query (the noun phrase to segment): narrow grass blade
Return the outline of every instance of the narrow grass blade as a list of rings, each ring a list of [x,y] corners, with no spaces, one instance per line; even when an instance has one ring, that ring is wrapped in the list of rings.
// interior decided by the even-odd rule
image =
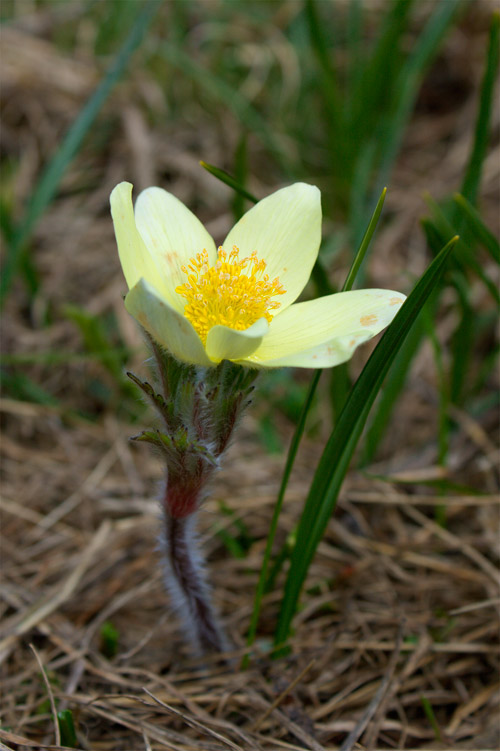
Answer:
[[[247,646],[251,646],[255,639],[262,602],[266,586],[267,576],[272,549],[277,529],[278,522],[286,490],[306,422],[322,372],[322,370],[317,370],[314,374],[290,445],[277,499],[269,529],[264,557],[255,596],[254,605],[247,638]],[[245,670],[249,662],[249,653],[244,656],[241,666]]]
[[[343,291],[350,290],[358,273],[378,223],[383,207],[387,191],[387,187],[384,187],[381,194],[366,231],[361,242],[359,249],[354,259],[343,287]]]
[[[243,188],[246,183],[248,175],[247,142],[246,132],[241,134],[235,151],[234,160],[234,169],[237,181]],[[245,197],[240,191],[236,191],[234,196],[232,204],[234,221],[237,222],[245,212],[245,198],[254,201],[249,198],[250,193]]]
[[[436,373],[438,406],[438,454],[437,461],[438,465],[445,467],[447,462],[449,443],[449,437],[450,425],[448,417],[449,407],[449,387],[446,379],[443,358],[442,347],[436,331],[435,318],[428,306],[424,306],[422,313],[422,318],[425,329],[433,350]]]
[[[389,373],[369,426],[365,434],[360,463],[362,467],[372,462],[389,424],[394,407],[405,385],[412,362],[421,345],[424,334],[423,324],[419,316],[415,322],[406,339],[402,345],[394,361],[394,365]]]
[[[428,698],[422,695],[421,697],[421,701],[424,711],[431,726],[433,730],[436,739],[440,744],[443,739],[441,731],[436,717],[432,706]]]
[[[221,181],[233,189],[237,193],[248,200],[253,203],[257,203],[259,199],[246,190],[237,180],[224,170],[204,161],[199,161],[200,165],[207,171]]]
[[[495,82],[498,71],[500,51],[499,43],[500,31],[500,12],[494,13],[490,30],[489,44],[484,75],[481,89],[479,109],[473,148],[463,183],[461,193],[470,203],[475,204],[479,187],[482,167],[488,146],[488,137]]]
[[[455,257],[460,266],[467,266],[474,271],[484,284],[497,304],[500,304],[500,295],[496,281],[490,278],[477,258],[475,253],[471,246],[471,243],[466,243],[461,237],[457,245]],[[452,224],[445,212],[430,195],[426,195],[425,200],[432,213],[433,234],[428,236],[432,250],[436,250],[451,237],[456,234],[456,224]],[[429,229],[429,223],[425,229]]]
[[[285,495],[286,490],[298,449],[305,427],[307,416],[310,410],[321,375],[323,371],[318,369],[314,374],[309,387],[289,449],[278,495],[272,518],[254,603],[254,607],[248,633],[247,642],[248,646],[252,645],[255,639],[263,596],[266,588],[267,574],[279,518]],[[386,189],[384,188],[375,209],[360,246],[349,271],[341,291],[347,291],[351,289],[375,231],[385,201]],[[246,668],[249,661],[248,653],[243,657],[242,668]]]
[[[23,373],[19,372],[10,373],[4,369],[0,369],[0,384],[4,393],[17,400],[31,402],[48,406],[59,406],[59,400],[48,392],[45,389]]]
[[[377,42],[367,65],[365,60],[364,75],[360,77],[360,89],[353,93],[353,97],[358,104],[354,109],[354,120],[351,124],[359,138],[363,134],[370,134],[373,128],[374,123],[378,122],[381,110],[385,109],[391,96],[395,78],[394,71],[398,71],[401,53],[401,40],[405,32],[409,13],[414,0],[395,0],[386,5]]]
[[[460,320],[454,331],[451,344],[452,359],[450,381],[450,397],[453,404],[459,405],[463,403],[466,384],[470,386],[469,377],[471,361],[474,356],[474,343],[478,334],[478,316],[471,303],[471,294],[470,285],[464,274],[456,273],[453,277],[453,285],[458,297],[458,309],[460,313]]]
[[[291,164],[282,147],[279,139],[261,115],[239,91],[198,63],[178,45],[165,42],[161,48],[161,54],[171,65],[180,70],[182,74],[192,79],[214,100],[224,105],[241,123],[247,131],[255,133],[274,158],[286,175],[291,174]]]
[[[454,201],[462,211],[462,217],[465,226],[475,238],[479,244],[483,246],[488,251],[495,262],[500,265],[500,244],[494,235],[484,223],[479,213],[465,197],[459,193],[455,193],[453,197]]]
[[[311,562],[336,504],[339,491],[373,402],[394,359],[420,311],[439,281],[449,256],[458,239],[454,237],[442,250],[430,265],[386,331],[352,389],[335,428],[326,446],[317,468],[298,527],[297,540],[292,556],[284,591],[284,595],[275,636],[275,646],[282,645],[287,639],[303,585]]]
[[[325,32],[325,25],[321,19],[317,7],[316,0],[306,0],[304,7],[312,50],[318,62],[321,73],[321,92],[326,112],[326,127],[329,150],[330,161],[342,175],[346,167],[346,154],[342,147],[344,142],[342,137],[343,125],[343,113],[338,88],[337,74],[334,68],[332,52],[329,45],[331,38],[331,31]]]
[[[379,171],[375,188],[377,195],[383,185],[388,183],[391,169],[400,147],[405,127],[411,114],[418,92],[420,84],[426,71],[438,50],[442,40],[461,4],[461,0],[446,0],[446,2],[438,3],[435,10],[423,30],[412,53],[403,66],[400,73],[398,82],[394,108],[382,131],[382,150]]]
[[[78,742],[74,725],[72,712],[68,709],[57,712],[57,718],[61,739],[61,744],[66,747],[71,748],[77,748]]]
[[[107,73],[71,127],[58,150],[43,173],[32,195],[24,216],[19,224],[9,245],[0,283],[0,307],[3,305],[21,261],[24,250],[36,224],[54,197],[64,173],[77,152],[103,104],[114,86],[122,75],[133,53],[140,43],[155,12],[161,7],[157,0],[148,0],[141,12],[132,30]]]

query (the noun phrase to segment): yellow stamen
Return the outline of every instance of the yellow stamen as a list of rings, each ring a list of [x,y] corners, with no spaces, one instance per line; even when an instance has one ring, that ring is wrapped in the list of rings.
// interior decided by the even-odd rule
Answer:
[[[264,316],[269,322],[273,319],[269,311],[280,307],[280,303],[269,299],[286,292],[278,278],[270,281],[269,276],[262,274],[266,267],[265,260],[258,260],[256,251],[244,259],[239,260],[239,250],[235,245],[228,258],[226,251],[219,247],[217,263],[209,268],[208,252],[204,250],[189,261],[188,265],[181,268],[187,276],[187,282],[176,288],[176,292],[188,301],[184,309],[184,315],[191,322],[204,343],[211,328],[216,325],[224,325],[236,330],[245,330]]]

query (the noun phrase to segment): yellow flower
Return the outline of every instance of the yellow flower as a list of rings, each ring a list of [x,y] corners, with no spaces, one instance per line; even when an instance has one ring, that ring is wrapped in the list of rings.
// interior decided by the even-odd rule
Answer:
[[[158,187],[147,188],[138,196],[134,212],[131,199],[132,185],[122,181],[112,192],[110,202],[121,264],[129,289],[124,303],[127,309],[153,338],[180,360],[205,366],[214,366],[224,359],[254,368],[290,366],[321,368],[334,366],[348,360],[358,346],[378,333],[390,323],[405,298],[398,292],[376,289],[348,291],[305,302],[294,303],[306,285],[317,257],[321,239],[321,206],[319,189],[300,182],[277,191],[256,204],[232,228],[222,246],[217,250],[213,240],[198,219],[173,195]]]

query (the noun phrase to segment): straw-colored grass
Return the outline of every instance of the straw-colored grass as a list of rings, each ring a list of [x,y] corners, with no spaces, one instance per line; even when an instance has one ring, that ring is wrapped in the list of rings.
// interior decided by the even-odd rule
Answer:
[[[159,524],[156,498],[162,468],[146,447],[128,444],[139,425],[121,409],[121,392],[101,363],[85,353],[80,333],[64,311],[70,302],[101,318],[117,316],[116,338],[130,347],[129,369],[145,373],[142,340],[121,305],[125,287],[116,255],[108,209],[109,190],[126,175],[139,188],[161,183],[200,212],[217,238],[230,226],[230,191],[197,166],[200,158],[224,166],[228,125],[200,128],[193,117],[182,123],[167,118],[153,79],[136,69],[109,100],[95,130],[65,177],[59,194],[37,228],[32,251],[41,286],[31,299],[18,278],[4,310],[3,352],[25,358],[10,366],[59,400],[57,404],[40,404],[7,394],[0,402],[3,424],[1,633],[2,689],[1,749],[60,749],[54,710],[72,709],[80,749],[96,751],[237,751],[453,748],[498,749],[499,676],[498,415],[493,410],[476,419],[455,409],[447,476],[457,487],[443,495],[428,482],[443,476],[436,457],[437,387],[430,344],[422,348],[377,464],[366,475],[352,469],[344,486],[338,508],[311,568],[288,656],[274,661],[267,657],[278,612],[282,575],[265,599],[258,638],[249,670],[238,670],[284,456],[267,454],[258,438],[260,419],[271,407],[259,399],[243,422],[201,518],[200,542],[207,554],[214,598],[235,650],[230,668],[213,659],[195,660],[189,654],[165,594],[156,542]],[[424,187],[439,197],[458,184],[469,150],[485,38],[484,24],[456,31],[443,52],[441,96],[431,75],[409,130],[386,203],[393,220],[380,230],[370,264],[370,284],[405,289],[407,273],[420,274],[426,265],[424,240],[418,229]],[[100,77],[96,62],[82,54],[71,58],[48,40],[52,15],[43,9],[2,32],[4,149],[17,167],[7,186],[15,212],[29,192],[42,165]],[[328,427],[317,410],[317,426],[301,447],[279,526],[278,543],[283,543],[299,516]],[[482,205],[485,221],[495,226],[499,171],[498,140],[485,164]],[[245,558],[232,557],[217,532],[224,528],[237,537],[240,521],[251,543]],[[116,656],[107,659],[102,652],[101,626],[109,620],[119,632]],[[259,193],[271,191],[256,144],[252,189]],[[435,331],[446,349],[454,328],[453,312],[445,309]],[[276,411],[275,428],[285,447],[294,427]],[[114,136],[103,151],[94,146],[110,127]],[[435,523],[435,508],[445,509],[446,526]],[[484,294],[478,282],[472,280],[472,297]],[[493,132],[498,134],[499,108],[494,113]],[[233,514],[220,513],[221,501]],[[331,272],[343,279],[346,268]],[[435,720],[423,708],[430,704]]]

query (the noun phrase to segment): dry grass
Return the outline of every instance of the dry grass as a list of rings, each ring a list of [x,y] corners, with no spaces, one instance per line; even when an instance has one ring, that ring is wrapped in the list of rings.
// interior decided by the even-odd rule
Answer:
[[[266,455],[257,438],[256,410],[244,422],[201,520],[200,541],[208,555],[215,599],[235,648],[233,668],[190,658],[169,608],[156,550],[158,461],[141,447],[130,446],[126,439],[138,429],[94,398],[89,383],[110,378],[100,364],[81,356],[55,364],[29,363],[23,371],[63,401],[65,409],[5,398],[0,403],[3,420],[2,591],[0,650],[3,678],[1,748],[60,749],[53,708],[73,710],[80,748],[98,751],[223,750],[445,748],[499,748],[498,617],[500,602],[498,563],[498,415],[492,412],[479,422],[459,412],[450,452],[448,478],[479,489],[483,494],[440,494],[424,482],[438,476],[436,438],[436,388],[430,347],[423,347],[374,475],[397,474],[405,483],[387,482],[352,471],[310,572],[288,657],[273,662],[266,656],[279,604],[279,587],[266,598],[254,661],[246,673],[238,669],[283,458]],[[204,128],[193,141],[194,125],[149,127],[143,105],[158,102],[154,84],[137,70],[108,103],[101,123],[116,130],[105,157],[88,144],[66,176],[62,191],[37,229],[34,250],[42,285],[31,304],[19,280],[7,304],[4,331],[4,351],[33,355],[54,350],[82,353],[81,337],[63,312],[67,302],[79,304],[97,316],[115,312],[121,337],[134,353],[131,369],[142,370],[143,353],[137,332],[122,308],[123,287],[106,206],[110,189],[128,172],[137,187],[162,182],[194,207],[196,195],[205,201],[200,211],[217,237],[229,224],[227,192],[196,166],[200,156],[223,165],[226,133]],[[467,156],[475,107],[472,84],[478,81],[485,31],[470,29],[468,69],[459,65],[465,40],[457,33],[444,51],[449,68],[466,85],[459,109],[421,107],[410,129],[388,203],[394,220],[380,233],[371,268],[372,284],[405,288],[405,272],[419,273],[425,265],[424,241],[416,228],[424,186],[438,196],[455,187]],[[20,160],[12,185],[15,206],[28,194],[42,163],[99,77],[94,61],[81,55],[70,63],[45,37],[42,12],[31,23],[3,33],[4,149]],[[280,523],[280,543],[296,523],[322,442],[309,438],[302,447]],[[482,194],[486,220],[495,223],[499,169],[498,141],[486,163]],[[232,558],[216,531],[237,521],[243,522],[252,541],[247,558]],[[118,654],[107,660],[101,650],[100,631],[107,620],[119,630]],[[446,344],[454,327],[446,311],[436,329]],[[276,423],[285,444],[294,428],[281,416]],[[446,506],[446,529],[433,521],[435,506]],[[433,728],[421,700],[431,704],[438,724]],[[77,416],[70,408],[95,415],[93,422]],[[220,515],[220,500],[235,514]]]

